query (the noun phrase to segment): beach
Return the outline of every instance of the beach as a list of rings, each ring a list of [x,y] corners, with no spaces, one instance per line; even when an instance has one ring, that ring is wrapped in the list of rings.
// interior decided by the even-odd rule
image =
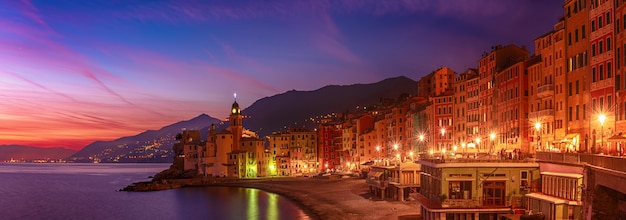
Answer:
[[[236,182],[226,182],[217,185],[255,188],[278,194],[289,198],[298,203],[308,212],[319,219],[416,219],[419,212],[419,204],[415,201],[407,201],[403,202],[397,201],[375,199],[370,196],[368,186],[363,179],[348,178],[346,179],[331,179],[296,177],[288,178],[272,178],[240,181]]]

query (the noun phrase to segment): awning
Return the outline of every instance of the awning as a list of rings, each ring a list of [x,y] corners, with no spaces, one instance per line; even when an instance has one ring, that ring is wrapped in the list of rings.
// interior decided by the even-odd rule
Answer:
[[[372,171],[368,173],[368,177],[373,177],[377,178],[381,176],[383,172],[381,171]]]
[[[611,137],[610,137],[607,139],[605,139],[609,142],[622,142],[626,141],[626,137],[625,137],[621,135],[615,135]]]
[[[570,133],[572,134],[567,134],[563,140],[560,141],[565,142],[571,142],[575,139],[576,139],[578,143],[580,140],[580,138],[578,138],[579,134],[577,133]]]
[[[360,165],[370,166],[368,165],[373,165],[374,163],[374,161],[369,161],[367,162],[366,162]]]

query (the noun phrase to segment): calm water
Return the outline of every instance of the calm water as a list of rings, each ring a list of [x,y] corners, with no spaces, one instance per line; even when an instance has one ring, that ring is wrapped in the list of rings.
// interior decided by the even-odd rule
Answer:
[[[306,219],[310,218],[304,211],[285,197],[255,189],[227,187],[209,187],[189,188],[152,192],[121,192],[115,191],[133,182],[148,181],[147,177],[167,168],[170,164],[14,164],[0,163],[0,219]]]

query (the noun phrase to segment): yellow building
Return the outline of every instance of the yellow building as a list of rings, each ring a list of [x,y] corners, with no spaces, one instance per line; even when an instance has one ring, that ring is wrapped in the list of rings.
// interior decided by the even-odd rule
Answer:
[[[421,203],[421,218],[426,220],[437,219],[496,219],[497,214],[510,213],[516,210],[524,210],[522,197],[530,191],[530,186],[538,183],[540,177],[539,170],[539,165],[535,162],[527,160],[486,160],[464,159],[446,159],[430,157],[431,158],[423,158],[419,161],[421,165],[420,180],[420,193],[416,195],[416,199]]]

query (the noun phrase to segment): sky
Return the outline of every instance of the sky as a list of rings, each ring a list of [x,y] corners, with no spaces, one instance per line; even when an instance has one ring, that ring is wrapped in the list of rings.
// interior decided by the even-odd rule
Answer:
[[[550,31],[563,13],[562,1],[524,0],[509,1],[495,0],[448,0],[442,1],[420,0],[330,0],[240,1],[212,0],[186,1],[78,0],[68,1],[46,0],[0,0],[0,144],[15,144],[40,147],[59,147],[79,149],[96,140],[112,140],[192,118],[202,113],[221,119],[226,118],[236,93],[238,102],[242,108],[252,105],[256,100],[291,90],[310,91],[329,85],[346,85],[358,83],[374,83],[390,77],[404,76],[417,80],[440,67],[447,66],[458,72],[476,67],[481,55],[495,45],[525,45],[533,55],[533,40]]]

